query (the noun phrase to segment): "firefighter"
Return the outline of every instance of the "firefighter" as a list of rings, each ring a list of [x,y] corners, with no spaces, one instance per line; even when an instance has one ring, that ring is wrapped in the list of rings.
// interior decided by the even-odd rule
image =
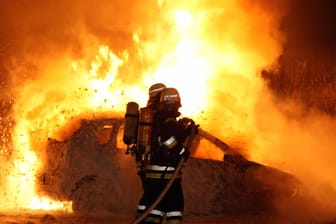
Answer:
[[[156,83],[151,85],[148,91],[149,98],[146,107],[140,109],[139,124],[137,140],[137,148],[135,151],[135,157],[137,168],[138,175],[141,177],[141,181],[143,185],[145,161],[147,161],[152,141],[152,125],[155,114],[158,109],[159,104],[160,100],[160,92],[167,87],[162,83]]]
[[[184,204],[184,199],[181,182],[182,170],[178,175],[167,192],[157,206],[151,211],[145,210],[153,204],[163,190],[174,173],[182,157],[186,160],[189,156],[189,151],[182,145],[191,132],[189,126],[191,119],[177,119],[182,114],[178,111],[181,106],[181,101],[178,91],[174,88],[164,88],[160,94],[159,102],[157,105],[157,110],[153,119],[151,149],[148,156],[148,160],[144,170],[143,189],[143,194],[140,200],[136,214],[136,218],[144,214],[144,212],[149,212],[147,216],[143,219],[141,223],[161,223],[165,217],[168,224],[171,223],[177,224],[182,223]]]

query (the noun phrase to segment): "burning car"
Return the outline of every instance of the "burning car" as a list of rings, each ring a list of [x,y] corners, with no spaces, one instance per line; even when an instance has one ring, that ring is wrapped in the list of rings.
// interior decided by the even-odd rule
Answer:
[[[64,201],[72,201],[72,209],[76,212],[106,211],[117,213],[132,213],[136,207],[138,197],[141,193],[140,181],[136,173],[134,157],[125,154],[125,147],[121,143],[121,132],[123,128],[123,123],[121,119],[114,119],[82,120],[80,128],[66,141],[49,140],[45,153],[44,167],[39,172],[38,187],[39,193],[47,195],[55,200]],[[192,147],[191,152],[197,151],[201,141],[208,141],[201,144],[203,148],[207,144],[207,150],[216,147],[224,152],[224,158],[220,161],[211,159],[191,157],[186,164],[184,170],[184,185],[186,209],[186,214],[209,215],[221,215],[228,214],[268,212],[274,209],[273,202],[279,199],[294,200],[298,193],[300,183],[296,177],[283,171],[248,160],[236,151],[220,140],[204,130],[200,130]]]

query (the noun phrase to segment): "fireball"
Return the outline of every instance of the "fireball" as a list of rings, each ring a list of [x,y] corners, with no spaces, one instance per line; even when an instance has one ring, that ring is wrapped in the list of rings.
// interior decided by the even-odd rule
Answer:
[[[260,70],[274,61],[281,52],[281,37],[274,27],[280,18],[257,4],[241,4],[237,1],[228,0],[223,2],[183,1],[164,1],[135,3],[131,8],[121,3],[98,3],[93,8],[88,2],[70,11],[75,21],[62,30],[65,36],[60,36],[65,46],[54,44],[58,39],[52,29],[52,25],[62,25],[67,22],[47,17],[40,10],[38,15],[47,20],[46,38],[40,33],[34,37],[41,37],[41,41],[26,37],[27,47],[22,61],[13,61],[10,73],[15,87],[11,89],[15,98],[10,116],[15,121],[11,131],[12,151],[1,147],[1,162],[5,164],[5,169],[1,170],[1,192],[5,192],[1,197],[0,208],[13,209],[34,209],[71,211],[71,201],[61,201],[49,198],[36,190],[35,183],[37,174],[43,163],[43,153],[48,138],[66,140],[78,127],[79,118],[93,118],[113,116],[122,117],[128,101],[135,101],[142,105],[146,104],[148,86],[159,81],[179,90],[182,100],[182,115],[193,117],[202,128],[214,133],[220,138],[235,142],[239,141],[247,145],[255,130],[254,107],[263,90],[259,74]],[[196,152],[195,156],[217,159],[223,158],[222,152]],[[29,16],[26,26],[27,32],[33,32],[41,20]],[[82,18],[81,10],[85,11],[84,15],[89,15],[92,20],[88,21]],[[67,4],[62,3],[55,10],[68,9]],[[104,32],[109,33],[112,40],[101,37]],[[27,9],[26,15],[35,11],[32,6]],[[63,127],[69,123],[73,124],[64,129]],[[75,34],[76,38],[65,38]],[[51,6],[44,5],[47,11]]]

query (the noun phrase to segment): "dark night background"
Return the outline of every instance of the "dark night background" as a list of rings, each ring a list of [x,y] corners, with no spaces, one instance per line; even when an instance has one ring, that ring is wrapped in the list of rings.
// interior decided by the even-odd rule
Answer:
[[[309,0],[305,1],[292,1],[288,15],[282,21],[281,28],[285,34],[287,40],[284,46],[284,50],[278,61],[279,67],[273,70],[263,71],[264,76],[275,93],[282,98],[294,98],[303,101],[308,109],[313,107],[333,115],[336,113],[336,68],[335,64],[336,60],[336,2],[332,0],[318,1]]]

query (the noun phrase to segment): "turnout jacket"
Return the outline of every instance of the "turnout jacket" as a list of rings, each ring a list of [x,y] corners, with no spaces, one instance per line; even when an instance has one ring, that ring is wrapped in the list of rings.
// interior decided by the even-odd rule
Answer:
[[[178,122],[177,117],[181,114],[178,112],[162,111],[158,111],[154,117],[153,127],[152,132],[152,145],[149,162],[149,165],[156,165],[161,166],[172,167],[176,168],[179,162],[182,155],[186,149],[184,149],[183,144],[184,141],[188,135],[188,133],[182,125]]]

